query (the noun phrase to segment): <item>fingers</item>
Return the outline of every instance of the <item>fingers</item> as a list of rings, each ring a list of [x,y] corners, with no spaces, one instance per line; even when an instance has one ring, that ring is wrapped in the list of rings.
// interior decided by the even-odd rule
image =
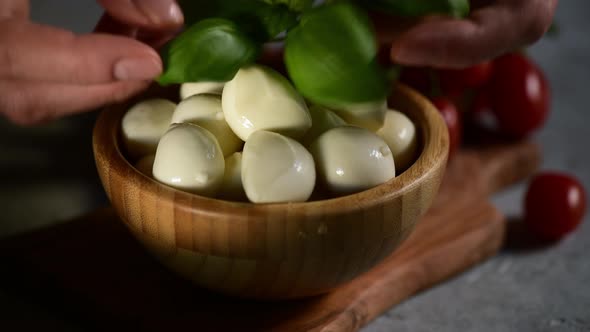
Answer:
[[[143,43],[147,44],[155,49],[159,49],[174,38],[178,33],[177,31],[164,31],[160,32],[146,31],[138,31],[137,38],[139,40]]]
[[[151,80],[162,72],[162,64],[158,55],[152,48],[133,39],[116,36],[99,34],[90,34],[77,36],[68,31],[17,20],[5,20],[0,23],[0,64],[0,79],[6,80],[10,79],[65,83],[74,84],[96,84],[130,80]]]
[[[17,124],[26,125],[41,123],[60,117],[97,108],[109,104],[123,101],[147,88],[152,80],[162,72],[162,63],[156,51],[147,45],[134,39],[151,38],[157,42],[167,39],[182,25],[182,13],[173,0],[106,0],[100,1],[111,15],[105,15],[98,25],[96,30],[104,32],[77,36],[68,31],[28,22],[29,0],[2,0],[0,7],[0,90],[0,112]],[[140,29],[148,31],[141,37]]]
[[[181,26],[184,20],[182,12],[175,0],[97,0],[111,16],[122,22],[135,26],[154,29],[168,29]]]
[[[3,0],[0,6],[0,18],[14,17],[25,18],[29,16],[29,0]]]
[[[483,20],[484,25],[472,20],[453,20],[443,18],[422,23],[402,34],[392,43],[391,56],[395,62],[407,65],[452,68],[465,66],[495,55],[506,50],[507,46],[513,43],[514,36],[503,34],[498,35],[499,30],[495,26],[502,26],[499,22],[486,24]],[[506,15],[501,15],[499,20],[506,21]],[[503,22],[504,25],[510,22]]]
[[[124,36],[138,40],[150,46],[155,49],[158,49],[177,35],[178,31],[177,29],[173,30],[140,30],[139,28],[127,25],[120,22],[112,17],[107,12],[101,17],[93,32],[106,33],[116,35]]]
[[[97,85],[76,85],[43,83],[19,81],[0,81],[0,103],[0,113],[3,114],[16,124],[23,125],[31,125],[43,123],[64,116],[94,109],[113,103],[120,102],[144,90],[150,84],[146,82],[119,82]]]
[[[502,0],[476,10],[472,14],[469,19],[459,20],[437,17],[422,21],[402,33],[395,35],[391,51],[391,56],[394,61],[401,64],[417,66],[427,66],[453,68],[459,68],[472,65],[506,52],[531,43],[539,39],[546,31],[551,23],[557,0]]]
[[[98,22],[93,31],[96,33],[102,33],[129,37],[135,39],[139,30],[138,28],[120,22],[107,13],[106,13],[101,16]]]
[[[523,14],[527,16],[529,20],[525,20],[526,24],[522,25],[521,45],[518,46],[528,45],[538,40],[545,34],[552,24],[558,1],[559,0],[530,0],[522,2],[525,6],[520,6],[513,4],[515,8],[515,12],[520,8],[518,19],[522,19]],[[508,3],[513,2],[520,2],[515,0],[503,0]]]

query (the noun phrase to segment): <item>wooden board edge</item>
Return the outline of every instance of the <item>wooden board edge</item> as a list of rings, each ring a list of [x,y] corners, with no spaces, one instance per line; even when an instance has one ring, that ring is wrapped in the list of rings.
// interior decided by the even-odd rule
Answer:
[[[463,252],[463,260],[457,260],[455,264],[448,266],[446,270],[439,274],[428,273],[428,266],[440,265],[440,255],[428,253],[419,258],[425,260],[419,269],[410,265],[401,268],[397,273],[391,273],[377,284],[373,284],[369,287],[345,310],[325,325],[309,331],[314,332],[356,332],[394,306],[408,299],[413,295],[437,285],[475,266],[479,263],[497,254],[503,245],[506,225],[505,218],[499,210],[487,202],[486,217],[489,225],[485,228],[475,227],[461,237],[444,245],[439,252],[443,253],[455,252],[459,255]],[[401,275],[412,275],[408,280],[419,280],[416,284],[412,285],[404,292],[399,289],[403,288],[396,282],[403,279],[407,281],[408,277],[402,278]],[[373,272],[386,269],[388,264],[377,266]],[[466,248],[479,248],[479,250],[466,250]],[[483,242],[486,246],[480,246]],[[389,292],[383,290],[389,288]]]

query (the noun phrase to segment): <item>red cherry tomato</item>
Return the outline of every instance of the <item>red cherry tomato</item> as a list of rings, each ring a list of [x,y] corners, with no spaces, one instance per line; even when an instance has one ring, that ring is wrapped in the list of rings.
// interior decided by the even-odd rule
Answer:
[[[544,75],[538,66],[521,54],[509,54],[494,60],[494,71],[491,82],[490,96],[494,113],[498,121],[499,129],[507,135],[519,138],[527,136],[544,124],[548,116],[550,104],[550,87]]]
[[[525,223],[530,230],[542,238],[549,240],[558,240],[575,229],[582,222],[586,207],[586,196],[583,186],[574,178],[564,174],[552,172],[545,172],[534,177],[528,188],[525,199]]]
[[[493,111],[493,108],[489,92],[487,89],[479,89],[475,94],[472,101],[471,108],[469,111],[469,117],[472,124],[477,126],[478,128],[482,128],[491,131],[497,131],[498,127],[497,120],[495,115]]]
[[[462,121],[456,106],[452,101],[445,97],[437,97],[432,100],[432,102],[437,108],[443,117],[447,126],[449,130],[450,141],[449,156],[450,160],[454,155],[458,149],[461,143],[462,137]]]
[[[442,91],[447,95],[452,94],[450,95],[462,94],[467,89],[479,88],[485,85],[490,79],[492,75],[493,64],[491,61],[487,61],[465,69],[449,70],[439,70],[438,73]]]

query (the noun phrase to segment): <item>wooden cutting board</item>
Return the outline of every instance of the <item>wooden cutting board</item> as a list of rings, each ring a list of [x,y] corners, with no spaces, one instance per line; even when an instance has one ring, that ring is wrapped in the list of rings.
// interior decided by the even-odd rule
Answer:
[[[171,274],[143,251],[118,220],[112,209],[106,208],[84,217],[55,227],[0,242],[0,260],[3,265],[0,281],[11,287],[6,291],[47,306],[65,321],[99,330],[166,331],[190,330],[199,331],[356,331],[391,307],[417,293],[447,279],[495,254],[502,245],[505,231],[504,217],[488,201],[490,194],[530,175],[539,166],[540,150],[530,142],[461,152],[450,164],[439,194],[431,210],[423,217],[412,236],[393,254],[377,267],[346,285],[327,295],[288,302],[256,302],[225,297],[202,290]]]

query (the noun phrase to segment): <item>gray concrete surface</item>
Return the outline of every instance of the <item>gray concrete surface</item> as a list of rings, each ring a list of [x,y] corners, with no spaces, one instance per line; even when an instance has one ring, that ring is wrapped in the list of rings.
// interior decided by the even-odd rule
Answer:
[[[482,332],[511,331],[590,331],[590,262],[587,256],[590,251],[590,224],[587,216],[580,230],[554,246],[532,250],[505,249],[500,255],[458,277],[414,297],[389,311],[365,328],[363,332],[406,331],[478,331]],[[0,119],[0,203],[3,213],[0,225],[0,238],[53,224],[105,204],[104,196],[97,180],[91,153],[91,130],[95,114],[85,114],[36,128],[18,128]],[[588,106],[590,67],[590,3],[586,0],[561,1],[557,16],[561,32],[559,38],[543,40],[530,49],[530,53],[547,73],[553,87],[553,112],[547,126],[536,138],[543,146],[545,155],[544,169],[564,170],[573,173],[590,189],[589,131],[590,113]],[[93,0],[31,0],[33,20],[82,32],[91,30],[101,11]],[[61,325],[40,306],[5,295],[0,289],[0,317],[26,321],[35,320],[46,322],[48,327]],[[521,203],[524,187],[520,185],[494,197],[495,204],[508,215],[517,218],[521,213]],[[62,328],[74,331],[85,329],[67,321]]]

